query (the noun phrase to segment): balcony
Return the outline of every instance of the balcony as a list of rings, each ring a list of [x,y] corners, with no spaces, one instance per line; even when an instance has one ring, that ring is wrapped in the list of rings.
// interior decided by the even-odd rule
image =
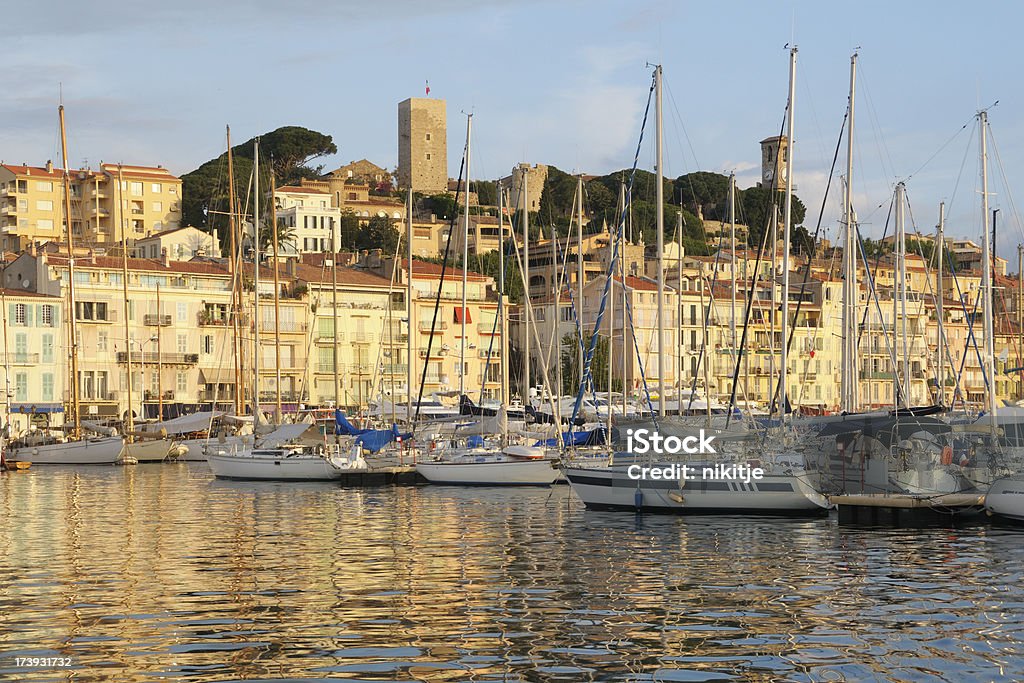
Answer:
[[[383,367],[383,373],[391,375],[405,375],[408,371],[408,364],[385,364]]]
[[[501,332],[501,326],[499,325],[488,323],[481,323],[477,325],[477,332],[482,335],[489,335],[500,336]]]
[[[36,353],[10,352],[6,354],[6,363],[12,365],[34,365],[38,364],[40,355]]]
[[[260,331],[271,333],[277,332],[286,333],[305,333],[307,329],[307,324],[293,321],[282,321],[279,325],[275,325],[273,321],[263,320],[260,325]]]
[[[419,331],[427,333],[431,331],[432,327],[432,323],[428,321],[426,322],[419,322],[418,327]],[[445,321],[440,321],[440,319],[434,327],[435,331],[446,331],[448,328],[448,323]]]
[[[198,392],[197,399],[200,402],[212,402],[216,400],[218,403],[223,402],[229,402],[234,400],[234,392],[230,389],[222,391],[211,391],[203,390]]]
[[[316,372],[324,374],[333,374],[335,370],[335,367],[333,363],[325,362],[319,362],[316,367]],[[339,372],[341,371],[339,366]]]
[[[143,401],[153,401],[155,402],[161,400],[158,391],[146,390],[143,393]],[[175,400],[175,396],[176,394],[174,390],[164,390],[162,400],[167,401],[171,401]],[[183,394],[181,398],[185,398]]]
[[[195,353],[168,353],[142,352],[132,351],[130,356],[132,364],[153,365],[161,364],[166,365],[193,365],[198,364],[199,354]],[[128,354],[125,352],[117,352],[115,361],[119,364],[126,364],[128,360]]]
[[[162,327],[171,325],[172,319],[172,315],[147,314],[143,316],[143,324],[146,326],[158,326]]]
[[[308,400],[308,396],[302,391],[287,390],[280,392],[281,401],[286,402],[299,402]],[[261,391],[259,401],[264,404],[276,402],[278,395],[277,391]]]

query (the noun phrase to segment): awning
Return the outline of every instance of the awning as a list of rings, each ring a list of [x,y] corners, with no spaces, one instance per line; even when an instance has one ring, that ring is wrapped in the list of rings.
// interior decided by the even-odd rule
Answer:
[[[34,404],[24,403],[12,403],[10,406],[10,411],[16,413],[30,414],[31,413],[61,413],[65,411],[62,403],[38,403]]]
[[[470,324],[472,323],[470,311],[469,307],[465,308],[461,307],[454,308],[454,322],[457,324],[461,324],[463,321],[463,313],[465,316],[465,323]]]
[[[207,384],[234,384],[235,380],[234,371],[232,368],[201,368],[199,377],[200,383]]]

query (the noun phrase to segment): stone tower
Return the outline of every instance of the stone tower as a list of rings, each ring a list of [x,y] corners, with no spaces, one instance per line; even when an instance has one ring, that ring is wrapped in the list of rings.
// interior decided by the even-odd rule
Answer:
[[[776,177],[775,186],[778,191],[786,191],[786,156],[788,152],[786,137],[776,136],[764,139],[760,142],[762,153],[762,172],[761,185],[766,188],[771,188],[773,181]]]
[[[424,98],[410,98],[399,103],[398,115],[399,148],[398,171],[398,187],[426,194],[445,193],[448,187],[447,158],[446,104],[444,100]]]

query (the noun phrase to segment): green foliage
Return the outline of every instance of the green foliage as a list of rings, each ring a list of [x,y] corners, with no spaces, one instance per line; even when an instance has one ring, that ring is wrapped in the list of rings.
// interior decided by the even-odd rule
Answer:
[[[723,221],[728,220],[729,207],[728,202],[729,180],[728,176],[710,172],[695,172],[681,176],[674,181],[675,198],[681,198],[681,204],[695,215],[699,205],[705,219]]]
[[[350,218],[343,214],[342,223],[342,248],[355,251],[381,249],[384,255],[393,255],[397,247],[400,233],[394,224],[394,219],[386,216],[373,216],[365,226],[360,226],[358,220],[352,221],[356,217],[352,214]]]
[[[742,214],[748,227],[748,244],[755,248],[760,245],[766,230],[770,230],[770,218],[773,204],[778,207],[778,238],[782,240],[782,219],[784,196],[777,192],[777,202],[773,201],[772,192],[769,188],[754,186],[738,193],[738,202],[742,210]],[[799,226],[804,222],[806,208],[796,195],[794,195],[792,209],[793,225]],[[809,237],[806,230],[800,235],[794,230],[791,243],[792,250],[796,251],[803,247],[805,251]]]
[[[477,193],[478,203],[482,206],[497,206],[497,189],[496,184],[492,181],[475,181],[470,184],[471,192]]]
[[[260,230],[260,249],[262,254],[271,255],[273,246],[273,238],[272,221],[268,220],[262,223]],[[277,232],[279,251],[284,251],[284,244],[295,239],[295,228],[285,224],[284,219],[278,219],[278,228]]]
[[[580,383],[579,340],[575,335],[565,335],[562,340],[561,347],[562,381],[562,394],[574,395],[578,392]],[[610,359],[610,349],[608,337],[599,335],[591,364],[591,374],[598,391],[608,391],[608,371]],[[613,378],[611,391],[621,391],[622,378]],[[584,350],[589,351],[592,335],[587,332],[584,336]]]
[[[449,220],[459,214],[458,206],[456,204],[455,197],[450,194],[439,194],[426,197],[423,201],[430,212],[435,215],[438,219],[445,220]]]
[[[299,182],[303,178],[319,178],[323,166],[310,167],[309,163],[318,157],[338,153],[331,136],[300,127],[287,125],[260,137],[261,175],[261,189],[269,189],[271,170],[280,185]],[[195,225],[210,232],[216,228],[223,236],[228,226],[228,202],[229,186],[227,168],[227,152],[182,176],[182,225]],[[253,168],[254,138],[232,148],[234,177],[237,197],[244,197]]]
[[[339,238],[340,244],[338,251],[345,249],[350,250],[355,250],[359,248],[357,246],[358,236],[361,231],[361,226],[358,218],[352,210],[346,210],[341,213],[339,228]]]

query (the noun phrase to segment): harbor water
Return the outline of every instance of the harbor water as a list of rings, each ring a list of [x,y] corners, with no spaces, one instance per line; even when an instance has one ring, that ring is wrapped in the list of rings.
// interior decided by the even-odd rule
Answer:
[[[214,480],[203,465],[174,464],[127,467],[38,467],[0,477],[0,680],[33,681],[327,681],[635,681],[1024,680],[1024,531],[987,526],[919,530],[840,527],[834,517],[805,520],[727,517],[685,518],[586,511],[566,487],[523,489],[416,487],[344,488],[329,484],[230,483]]]

